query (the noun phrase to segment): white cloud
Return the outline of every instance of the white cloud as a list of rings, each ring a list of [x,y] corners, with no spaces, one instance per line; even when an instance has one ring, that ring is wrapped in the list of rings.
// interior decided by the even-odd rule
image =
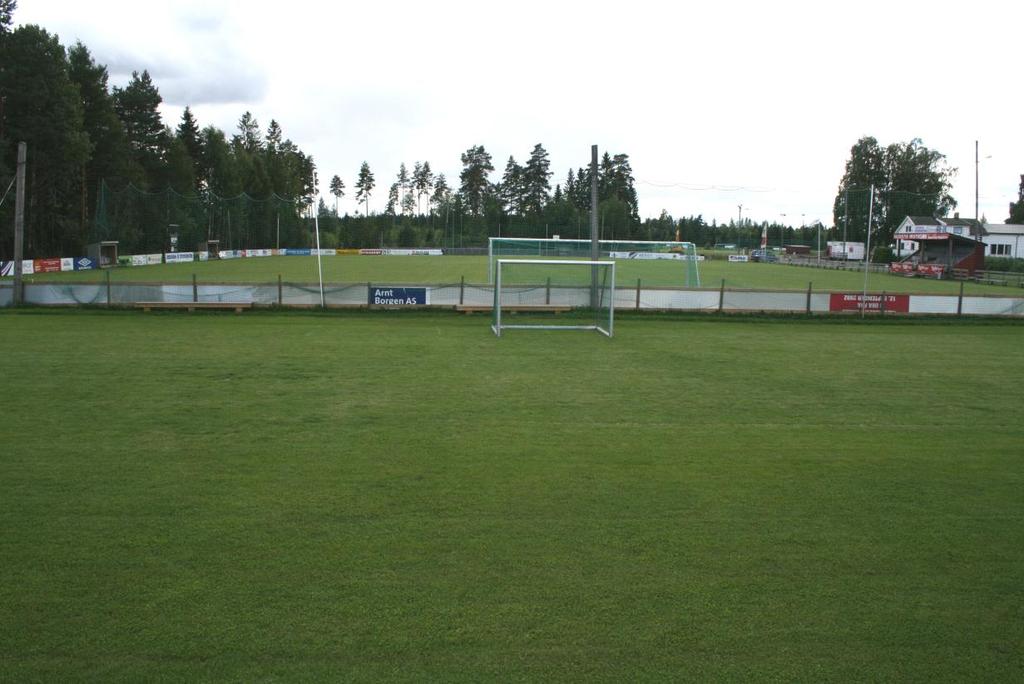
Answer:
[[[623,3],[526,1],[513,4],[466,2],[323,3],[300,0],[290,3],[205,1],[145,3],[145,11],[123,2],[53,0],[19,7],[16,21],[41,23],[68,43],[80,37],[120,84],[132,70],[148,68],[165,98],[167,122],[173,125],[185,104],[191,104],[202,124],[212,123],[232,132],[241,113],[250,109],[264,126],[273,118],[317,161],[322,179],[340,173],[350,187],[362,160],[368,161],[385,189],[401,163],[425,159],[454,181],[460,169],[459,155],[472,144],[485,144],[499,172],[510,154],[522,161],[538,141],[549,150],[556,181],[588,161],[590,144],[631,156],[644,216],[661,212],[729,220],[741,205],[753,220],[830,218],[832,201],[849,149],[861,135],[875,135],[883,144],[919,137],[960,169],[954,192],[966,217],[974,212],[974,139],[982,141],[981,213],[1002,221],[1024,168],[1024,144],[1012,96],[1019,78],[1016,36],[1024,11],[1012,3],[869,2],[839,6],[814,2]],[[697,185],[748,189],[691,189]]]

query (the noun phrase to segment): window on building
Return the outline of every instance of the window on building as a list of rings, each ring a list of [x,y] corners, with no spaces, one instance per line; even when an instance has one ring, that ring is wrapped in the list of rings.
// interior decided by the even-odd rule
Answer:
[[[989,252],[991,256],[1010,256],[1010,245],[1006,244],[994,244],[990,246],[990,252]]]

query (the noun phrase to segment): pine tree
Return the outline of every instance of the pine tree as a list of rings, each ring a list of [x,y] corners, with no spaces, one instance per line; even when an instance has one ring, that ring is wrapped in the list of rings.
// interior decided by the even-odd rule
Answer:
[[[425,161],[421,164],[417,161],[413,174],[412,182],[416,194],[417,206],[417,213],[421,215],[421,200],[423,195],[427,195],[431,190],[434,180],[433,175],[429,163]]]
[[[505,211],[512,215],[522,214],[524,202],[524,170],[516,161],[514,156],[509,156],[500,184],[499,196],[504,204]]]
[[[85,129],[79,91],[70,78],[66,53],[56,37],[35,25],[26,25],[6,34],[0,42],[0,91],[6,98],[4,109],[4,136],[9,141],[26,141],[29,151],[27,175],[25,229],[26,256],[49,256],[75,253],[84,248],[81,222],[82,170],[90,158],[90,140]],[[12,170],[16,167],[17,144],[9,144],[5,151],[4,166]],[[11,243],[7,238],[10,224],[5,220],[1,226],[0,253],[7,254]]]
[[[479,216],[483,214],[484,208],[484,202],[488,195],[490,188],[488,176],[494,169],[491,156],[481,144],[470,148],[460,156],[464,167],[460,175],[461,186],[460,190],[467,208],[472,215]]]
[[[373,175],[367,162],[363,161],[355,187],[357,192],[355,198],[359,202],[364,202],[366,206],[366,216],[368,216],[369,208],[369,201],[375,184]]]
[[[388,201],[385,208],[385,215],[394,216],[397,214],[397,207],[399,203],[400,190],[400,186],[399,182],[395,182],[389,187]]]
[[[262,134],[258,122],[250,112],[246,111],[239,120],[238,125],[239,134],[235,135],[232,140],[233,145],[251,154],[258,153],[262,148],[263,144],[262,139]]]
[[[0,0],[0,38],[9,33],[13,20],[13,14],[17,7],[17,0]]]
[[[200,191],[205,183],[202,163],[203,153],[200,135],[200,130],[197,122],[188,106],[186,106],[175,135],[181,142],[193,162],[194,189]]]
[[[433,188],[433,193],[430,200],[432,204],[439,207],[449,200],[451,191],[446,181],[444,174],[437,175]]]
[[[83,126],[88,137],[92,152],[91,158],[82,168],[82,187],[79,217],[80,231],[85,234],[92,209],[96,204],[96,194],[103,180],[116,181],[120,179],[137,180],[129,177],[131,167],[126,135],[114,109],[113,101],[108,90],[108,75],[106,67],[96,64],[88,50],[82,43],[78,42],[68,50],[68,73],[71,80],[77,86],[83,114]]]
[[[522,193],[525,212],[537,215],[541,213],[549,198],[551,173],[548,154],[539,142],[534,148],[523,172],[523,186]]]
[[[335,215],[338,215],[338,205],[340,198],[344,196],[345,192],[344,193],[345,186],[340,176],[334,175],[331,180],[329,188],[330,192],[335,198]]]
[[[133,159],[146,173],[148,185],[153,186],[162,174],[162,167],[166,157],[168,141],[159,111],[162,99],[148,72],[144,70],[141,74],[133,72],[131,80],[124,89],[114,87],[113,96],[115,109],[125,129]]]

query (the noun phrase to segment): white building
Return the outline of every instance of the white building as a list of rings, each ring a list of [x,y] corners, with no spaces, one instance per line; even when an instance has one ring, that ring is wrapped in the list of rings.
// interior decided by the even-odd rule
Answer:
[[[982,241],[985,246],[985,256],[1019,258],[1024,258],[1024,225],[1016,224],[991,224],[977,221],[973,219],[921,217],[907,216],[898,227],[894,235],[894,249],[897,256],[906,256],[916,252],[920,245],[912,239],[914,233],[947,233],[969,237]]]
[[[986,246],[985,252],[986,256],[1020,258],[1024,258],[1024,225],[1018,224],[984,224],[987,235],[983,238]]]

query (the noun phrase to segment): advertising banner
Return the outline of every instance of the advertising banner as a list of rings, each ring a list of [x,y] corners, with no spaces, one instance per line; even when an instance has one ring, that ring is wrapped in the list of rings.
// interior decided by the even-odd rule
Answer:
[[[52,273],[61,271],[61,258],[54,258],[52,259],[36,259],[33,263],[34,273]]]
[[[283,250],[287,256],[311,256],[311,249],[287,249]]]
[[[868,294],[865,298],[864,294],[830,293],[829,310],[833,312],[853,311],[882,312],[883,295]],[[906,294],[894,294],[884,296],[884,308],[885,312],[909,313],[910,296]]]
[[[681,260],[685,259],[687,255],[678,253],[664,252],[650,252],[628,251],[613,251],[608,254],[613,259],[661,260],[659,259],[677,260]]]
[[[442,249],[387,249],[383,251],[383,254],[391,256],[442,256]]]
[[[33,260],[23,260],[22,263],[23,267],[22,271],[24,275],[30,275],[34,273],[34,264]]]
[[[914,263],[908,263],[898,262],[896,263],[890,263],[889,268],[890,272],[902,274],[914,274]]]
[[[322,256],[336,256],[337,251],[334,249],[322,249],[318,250],[314,249],[310,250],[311,254],[315,256],[317,255]]]
[[[423,287],[372,287],[369,294],[369,301],[370,305],[389,306],[423,306],[429,304],[427,288]]]
[[[749,255],[728,255],[728,262],[749,262]]]
[[[92,270],[97,268],[95,261],[88,257],[80,257],[74,260],[74,270]]]
[[[146,256],[146,261],[147,265],[158,265],[163,263],[162,258],[162,254],[150,254]]]
[[[71,271],[75,270],[74,265],[74,259],[70,258],[61,258],[61,271]]]
[[[360,249],[338,249],[337,251],[338,255],[349,255],[347,256],[356,255],[360,255]]]
[[[199,262],[204,262],[209,260],[209,252],[207,251],[201,251],[197,253],[198,257]]]
[[[132,266],[143,266],[147,265],[148,261],[147,255],[131,255],[130,257]]]
[[[0,277],[13,276],[14,272],[14,261],[4,261],[0,263]]]
[[[917,270],[919,274],[930,276],[934,276],[938,278],[941,278],[945,271],[945,266],[936,264],[919,264]]]
[[[378,256],[384,254],[384,250],[380,249],[360,249],[359,252],[360,255]]]
[[[189,263],[194,261],[194,252],[178,252],[176,253],[166,253],[164,256],[165,262],[169,264],[174,263]]]

